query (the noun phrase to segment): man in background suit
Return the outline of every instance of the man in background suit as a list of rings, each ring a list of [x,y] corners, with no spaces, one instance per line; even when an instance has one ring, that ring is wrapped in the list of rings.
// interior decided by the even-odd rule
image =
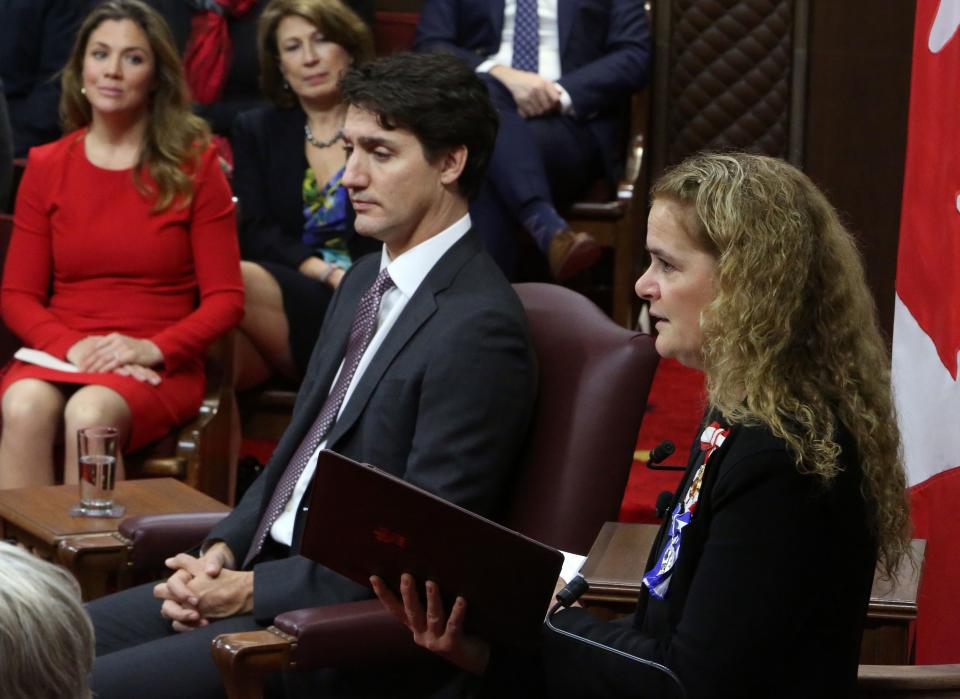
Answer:
[[[621,173],[630,95],[647,83],[650,53],[648,28],[642,0],[427,0],[421,13],[415,43],[417,51],[443,50],[452,52],[483,75],[502,121],[485,186],[471,208],[476,227],[493,255],[509,275],[516,265],[516,248],[511,233],[519,224],[531,235],[547,258],[552,273],[557,280],[569,277],[595,262],[601,250],[589,234],[572,232],[553,204],[571,201],[604,176],[612,187]]]
[[[356,231],[384,242],[382,254],[364,257],[349,270],[332,300],[294,410],[293,419],[265,470],[233,512],[212,531],[197,557],[183,553],[167,562],[176,572],[164,583],[129,590],[89,604],[99,648],[92,686],[99,697],[206,697],[220,690],[208,643],[220,633],[261,628],[283,611],[370,597],[370,590],[297,555],[303,530],[303,507],[319,449],[327,448],[378,467],[476,512],[495,517],[526,437],[535,397],[536,372],[521,304],[504,277],[470,229],[467,198],[479,186],[496,131],[496,115],[478,78],[461,63],[446,56],[402,54],[353,69],[340,85],[349,107],[343,133],[348,158],[343,179],[356,212]],[[380,673],[367,673],[363,681],[376,682]]]

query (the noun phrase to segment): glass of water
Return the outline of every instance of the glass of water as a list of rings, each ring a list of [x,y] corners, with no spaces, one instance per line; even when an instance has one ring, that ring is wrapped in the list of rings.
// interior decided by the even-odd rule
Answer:
[[[116,451],[118,431],[115,427],[97,426],[79,429],[77,433],[79,468],[80,500],[79,509],[81,514],[89,516],[114,516],[114,491],[117,455]]]

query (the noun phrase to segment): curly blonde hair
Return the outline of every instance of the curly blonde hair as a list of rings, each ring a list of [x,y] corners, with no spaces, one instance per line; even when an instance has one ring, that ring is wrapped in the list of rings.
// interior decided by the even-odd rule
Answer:
[[[180,206],[189,206],[193,193],[191,170],[210,141],[210,131],[206,122],[192,113],[190,94],[171,32],[164,18],[141,0],[106,0],[95,7],[81,25],[68,61],[61,73],[60,115],[65,133],[87,126],[92,122],[92,107],[82,92],[83,63],[90,35],[105,21],[131,20],[144,32],[154,56],[156,88],[151,92],[146,131],[138,163],[133,171],[134,183],[145,196],[156,195],[153,211],[163,211],[176,200]],[[148,186],[142,178],[145,169],[156,186]]]
[[[694,208],[699,243],[717,256],[717,295],[702,313],[703,353],[709,404],[733,424],[762,424],[788,443],[801,472],[815,474],[827,484],[839,472],[837,430],[841,424],[855,439],[863,475],[861,489],[867,503],[883,569],[890,574],[909,547],[909,516],[899,434],[890,387],[890,359],[877,324],[875,304],[865,281],[862,261],[852,237],[824,195],[802,172],[778,159],[741,153],[708,153],[692,156],[664,174],[652,187],[652,199],[669,199]]]

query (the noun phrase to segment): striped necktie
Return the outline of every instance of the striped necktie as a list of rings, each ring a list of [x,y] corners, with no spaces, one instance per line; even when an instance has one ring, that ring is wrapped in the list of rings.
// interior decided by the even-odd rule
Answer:
[[[261,520],[243,564],[244,568],[260,553],[270,529],[284,510],[293,493],[297,482],[317,448],[324,439],[335,421],[356,369],[376,330],[378,311],[383,295],[395,285],[385,267],[380,272],[370,289],[364,294],[359,303],[354,318],[341,371],[318,416],[291,459],[275,488]]]

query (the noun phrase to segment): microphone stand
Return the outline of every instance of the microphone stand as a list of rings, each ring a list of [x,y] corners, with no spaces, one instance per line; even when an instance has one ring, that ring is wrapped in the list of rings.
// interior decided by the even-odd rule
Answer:
[[[670,668],[651,660],[639,657],[621,650],[559,628],[553,624],[552,619],[561,609],[570,607],[576,601],[589,589],[589,585],[583,577],[578,575],[557,594],[557,603],[552,607],[545,620],[545,624],[553,633],[574,641],[626,659],[665,674],[672,682],[676,688],[680,698],[685,699],[686,692],[679,678]]]

